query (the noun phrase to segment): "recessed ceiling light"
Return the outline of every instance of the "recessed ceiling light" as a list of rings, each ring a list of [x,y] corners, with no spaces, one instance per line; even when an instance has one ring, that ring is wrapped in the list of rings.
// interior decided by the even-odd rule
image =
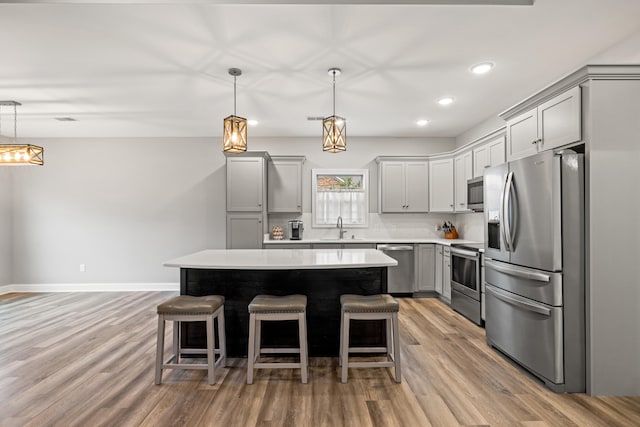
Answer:
[[[427,125],[429,122],[429,121],[425,119],[421,119],[416,122],[417,125],[422,127]]]
[[[471,69],[471,71],[475,74],[484,74],[490,71],[494,66],[494,64],[490,62],[483,62],[485,63],[481,63],[474,65]]]
[[[70,117],[55,117],[54,119],[58,121],[68,122],[77,121],[77,119]]]
[[[438,102],[439,104],[444,106],[449,105],[454,102],[454,98],[450,97],[444,97],[438,100]]]
[[[251,126],[257,126],[259,123],[259,121],[254,119],[249,119],[247,122],[248,125]]]

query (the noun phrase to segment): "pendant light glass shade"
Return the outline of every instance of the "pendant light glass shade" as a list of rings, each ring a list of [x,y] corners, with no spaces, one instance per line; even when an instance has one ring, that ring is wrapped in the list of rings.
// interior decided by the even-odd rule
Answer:
[[[347,150],[346,149],[346,119],[334,115],[323,119],[323,150],[335,153]]]
[[[22,104],[15,101],[0,101],[0,109],[4,106],[13,106],[14,114],[14,127],[12,143],[8,144],[0,144],[0,165],[43,165],[43,148],[35,145],[27,144],[17,144],[17,106]],[[2,133],[2,117],[0,112],[0,136]]]
[[[236,116],[236,77],[241,75],[241,70],[236,68],[231,68],[227,71],[234,77],[234,113],[224,119],[223,144],[223,152],[238,153],[245,152],[247,149],[247,119],[242,117]]]
[[[231,115],[224,119],[223,152],[236,153],[246,152],[247,148],[247,119],[233,115]]]
[[[333,115],[323,119],[323,150],[334,153],[341,152],[346,150],[346,119],[335,115],[335,76],[341,74],[341,70],[338,68],[332,68],[328,70],[329,75],[333,75]]]

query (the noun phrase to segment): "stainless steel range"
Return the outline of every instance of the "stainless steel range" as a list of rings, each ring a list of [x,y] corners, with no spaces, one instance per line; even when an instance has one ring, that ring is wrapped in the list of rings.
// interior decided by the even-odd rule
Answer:
[[[484,322],[481,315],[482,299],[482,294],[481,290],[482,284],[481,271],[484,243],[470,244],[451,244],[451,304],[452,308],[465,316],[478,325],[482,326]]]

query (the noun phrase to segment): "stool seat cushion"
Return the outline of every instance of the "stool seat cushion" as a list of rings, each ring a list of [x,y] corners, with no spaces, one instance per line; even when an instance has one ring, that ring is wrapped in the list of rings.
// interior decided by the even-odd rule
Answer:
[[[197,296],[181,295],[173,298],[157,306],[157,314],[174,315],[199,315],[212,314],[224,304],[225,300],[223,296],[214,295],[202,296]]]
[[[248,307],[249,313],[301,313],[306,311],[307,297],[304,295],[293,294],[295,295],[280,296],[264,295],[257,295],[251,302]]]
[[[399,304],[393,297],[387,294],[367,295],[368,296],[348,294],[345,294],[341,296],[340,300],[343,311],[348,312],[357,312],[361,313],[376,312],[399,312]]]

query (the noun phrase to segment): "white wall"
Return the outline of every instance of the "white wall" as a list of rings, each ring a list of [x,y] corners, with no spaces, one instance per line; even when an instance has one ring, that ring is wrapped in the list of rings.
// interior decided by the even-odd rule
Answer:
[[[485,120],[456,137],[455,147],[458,148],[466,144],[477,140],[501,128],[505,127],[506,122],[497,115],[501,112],[500,111],[496,112]],[[509,107],[505,105],[505,109]]]
[[[11,210],[13,217],[13,284],[134,283],[178,283],[178,270],[162,267],[162,261],[203,249],[225,247],[225,160],[219,138],[211,139],[106,139],[42,139],[31,141],[45,147],[45,167],[14,168]],[[336,154],[321,152],[321,138],[284,139],[250,138],[250,151],[268,151],[272,154],[305,155],[308,159],[305,168],[369,168],[374,171],[376,155],[422,155],[451,150],[455,141],[451,138],[424,140],[397,138],[350,138],[347,152]],[[304,210],[310,212],[310,176],[305,176]],[[377,187],[372,185],[371,193],[374,203]],[[79,272],[79,264],[86,264],[86,273]],[[374,184],[377,175],[373,173],[370,178]]]
[[[588,130],[590,134],[588,145],[588,180],[591,188],[588,195],[589,231],[589,316],[590,336],[589,341],[591,393],[598,395],[640,395],[640,276],[637,269],[640,259],[640,201],[638,186],[640,182],[640,81],[595,81],[590,83],[588,108],[593,119]]]
[[[592,57],[587,63],[590,64],[636,64],[640,63],[640,31],[638,31],[621,41]]]
[[[11,197],[12,189],[10,172],[12,168],[8,167],[0,167],[0,292],[3,286],[11,283],[11,278],[12,240],[11,235],[12,231],[11,214]]]

